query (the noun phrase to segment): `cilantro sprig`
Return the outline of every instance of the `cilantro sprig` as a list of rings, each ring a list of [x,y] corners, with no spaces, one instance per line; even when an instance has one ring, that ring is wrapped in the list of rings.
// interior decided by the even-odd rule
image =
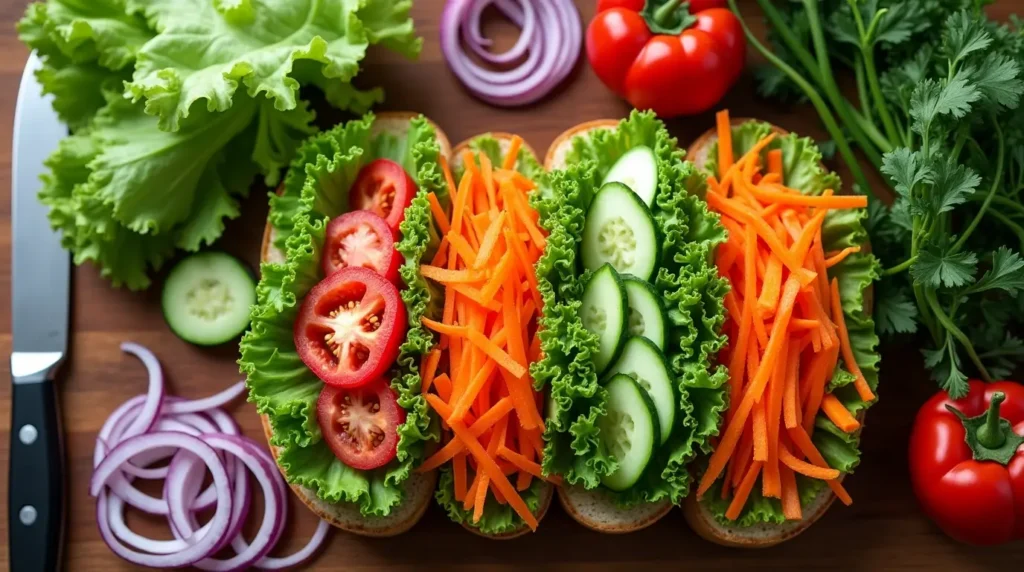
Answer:
[[[887,180],[896,198],[890,207],[872,200],[869,224],[874,252],[887,266],[877,287],[876,321],[882,334],[920,334],[926,341],[921,353],[935,380],[955,398],[966,394],[969,374],[989,380],[1010,375],[1024,360],[1024,342],[1012,333],[1024,325],[1024,213],[1020,195],[1024,188],[1024,116],[1019,102],[1024,88],[1024,40],[1019,19],[1004,25],[987,19],[980,0],[923,0],[915,3],[890,0],[802,0],[780,4],[758,0],[769,26],[768,47],[746,30],[749,41],[768,59],[770,66],[759,71],[760,92],[769,97],[807,99],[815,108],[855,180],[855,190],[862,193],[871,187],[854,148]],[[832,73],[843,67],[856,78],[856,97],[853,101],[841,92]]]

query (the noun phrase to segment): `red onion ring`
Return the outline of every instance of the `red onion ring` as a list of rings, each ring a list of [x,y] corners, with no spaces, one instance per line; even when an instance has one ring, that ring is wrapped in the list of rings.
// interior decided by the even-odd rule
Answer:
[[[113,552],[129,562],[150,567],[177,567],[189,565],[208,557],[216,550],[230,523],[231,503],[231,490],[224,464],[211,447],[198,438],[183,433],[171,432],[155,432],[132,437],[115,446],[94,471],[90,484],[90,493],[98,498],[97,518],[102,536]],[[218,490],[218,500],[216,512],[210,522],[209,532],[183,550],[170,554],[147,554],[138,552],[124,545],[110,530],[105,485],[115,473],[119,474],[120,467],[138,453],[156,447],[176,447],[184,449],[199,457],[206,465]]]
[[[300,564],[312,557],[322,545],[331,526],[322,520],[307,545],[290,556],[279,558],[267,556],[282,536],[287,516],[287,488],[272,457],[258,444],[242,435],[236,422],[220,408],[246,391],[242,381],[215,395],[195,401],[166,396],[164,381],[157,358],[143,347],[126,342],[121,348],[139,357],[147,367],[149,386],[147,394],[133,397],[117,408],[101,427],[94,451],[94,471],[89,490],[97,499],[97,520],[103,539],[116,554],[135,564],[151,567],[175,567],[191,565],[209,571],[241,570],[252,567],[275,570]],[[156,540],[137,534],[126,525],[124,511],[126,505],[154,514],[166,515],[175,540]],[[250,507],[251,496],[248,471],[254,474],[265,495],[263,523],[250,545],[241,531]],[[135,478],[164,479],[163,498],[154,498],[131,485]],[[195,513],[216,506],[213,519],[200,526]],[[230,545],[237,555],[222,561],[211,556]],[[199,489],[208,471],[215,481],[200,493]],[[170,457],[169,465],[155,468],[148,465]]]
[[[567,77],[574,67],[582,49],[582,36],[580,16],[572,0],[449,0],[443,11],[440,30],[442,50],[451,70],[475,96],[493,105],[504,106],[524,105],[535,102],[545,96]],[[508,18],[522,29],[520,37],[511,49],[501,54],[495,54],[486,49],[493,43],[480,32],[480,21],[483,10],[492,3]],[[508,64],[528,54],[523,62],[509,70],[489,70],[478,65],[461,46],[460,39],[464,41],[472,52],[490,64]]]

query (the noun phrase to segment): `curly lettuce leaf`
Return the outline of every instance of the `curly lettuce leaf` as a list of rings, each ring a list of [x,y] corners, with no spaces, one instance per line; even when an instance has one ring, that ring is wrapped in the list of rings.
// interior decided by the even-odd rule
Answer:
[[[144,19],[127,10],[124,0],[49,0],[30,4],[25,15],[17,25],[19,35],[24,42],[44,56],[61,54],[75,63],[95,62],[109,70],[117,71],[128,67],[134,62],[141,47],[155,35]]]
[[[478,522],[473,522],[471,512],[464,510],[462,502],[456,500],[454,494],[454,478],[451,471],[443,470],[439,478],[439,485],[435,498],[448,515],[451,520],[458,524],[474,528],[486,535],[503,535],[521,530],[525,525],[522,520],[508,504],[499,504],[491,494],[486,499],[483,514]],[[552,486],[539,479],[534,479],[529,487],[519,493],[529,510],[535,514],[541,509],[542,492],[545,487]]]
[[[146,99],[146,113],[159,116],[161,129],[174,131],[194,110],[193,103],[205,99],[205,109],[222,112],[231,108],[239,84],[244,85],[250,98],[265,94],[279,112],[294,109],[300,84],[292,72],[296,61],[307,60],[318,63],[323,78],[349,83],[356,74],[372,40],[409,54],[417,54],[419,46],[412,33],[407,4],[378,0],[355,2],[340,0],[247,0],[231,3],[206,0],[135,0],[131,4],[142,12],[160,33],[140,51],[133,81],[126,86],[127,94],[136,99]],[[365,24],[360,15],[369,18]]]
[[[869,309],[865,307],[865,295],[880,275],[879,262],[870,254],[864,251],[851,255],[829,270],[829,278],[838,278],[842,308],[855,359],[872,390],[877,388],[880,362],[879,341]],[[782,149],[785,184],[806,194],[820,194],[828,189],[837,190],[842,187],[838,176],[826,170],[821,163],[822,154],[812,139],[789,134],[777,138],[764,150]],[[820,411],[815,420],[815,430],[812,440],[830,466],[844,473],[851,473],[860,462],[859,432],[848,434],[839,429]],[[720,488],[717,482],[705,495],[703,501],[722,524],[730,526],[748,526],[764,523],[781,523],[785,521],[780,501],[765,498],[760,495],[760,486],[756,485],[747,504],[736,521],[729,521],[723,516],[729,501],[721,499]],[[825,251],[837,251],[850,246],[868,245],[868,235],[864,225],[868,215],[866,209],[831,211],[822,226],[822,240]],[[872,405],[861,400],[852,384],[853,377],[841,358],[828,387],[855,416]],[[740,157],[772,129],[767,123],[748,122],[732,128],[734,155]],[[825,489],[823,481],[798,477],[798,485],[802,504],[807,504]],[[717,170],[717,142],[710,150],[705,168],[710,172]]]
[[[542,224],[551,229],[547,251],[538,265],[538,276],[545,299],[545,319],[542,323],[541,345],[546,358],[533,366],[538,380],[550,384],[552,399],[544,470],[562,472],[568,482],[590,488],[598,487],[601,477],[617,469],[615,459],[602,447],[596,422],[605,412],[606,393],[599,383],[588,356],[597,349],[596,338],[584,329],[577,313],[586,276],[578,276],[575,268],[587,207],[616,159],[640,144],[654,150],[658,169],[658,186],[652,213],[665,238],[662,262],[653,284],[664,300],[671,331],[664,351],[677,381],[681,413],[668,441],[660,447],[644,476],[631,489],[611,495],[622,506],[668,499],[676,503],[688,493],[690,477],[686,467],[698,448],[707,448],[710,437],[718,433],[718,420],[725,405],[725,370],[710,365],[713,357],[726,343],[720,332],[724,317],[723,298],[727,288],[711,261],[715,246],[726,239],[724,230],[702,200],[704,181],[689,163],[683,162],[683,153],[653,114],[634,112],[614,130],[601,130],[573,140],[566,162],[570,167],[551,176],[551,193],[537,202]],[[548,317],[549,307],[557,310]]]
[[[305,143],[284,184],[298,194],[293,202],[273,202],[270,220],[276,230],[287,227],[285,263],[263,263],[250,329],[241,339],[239,365],[248,378],[249,398],[270,421],[273,431],[272,444],[280,449],[279,461],[289,481],[309,488],[325,501],[357,503],[364,516],[384,516],[404,498],[402,484],[424,456],[427,442],[439,439],[439,427],[432,419],[420,391],[419,359],[432,345],[431,334],[419,323],[428,308],[429,292],[417,269],[426,249],[430,216],[426,195],[443,186],[437,163],[440,151],[433,128],[422,117],[412,120],[404,137],[388,133],[373,134],[374,119],[372,115],[317,135]],[[348,186],[362,164],[383,156],[404,164],[420,188],[406,212],[400,228],[402,238],[397,247],[406,259],[400,271],[406,287],[401,294],[408,311],[409,329],[392,373],[392,385],[406,414],[406,422],[398,428],[399,442],[396,459],[377,471],[357,471],[340,462],[321,439],[314,406],[323,384],[300,360],[294,345],[292,327],[304,295],[322,278],[319,264],[327,221],[347,209]]]
[[[113,0],[82,1],[78,0],[51,0],[30,4],[17,26],[20,39],[41,56],[44,65],[35,74],[45,93],[53,96],[53,107],[60,117],[73,131],[84,128],[106,103],[103,90],[120,90],[124,81],[130,80],[136,55],[141,46],[154,35],[142,18],[126,13],[123,1]]]
[[[76,265],[91,261],[114,285],[140,289],[150,284],[149,272],[159,269],[177,248],[194,251],[216,239],[222,233],[224,219],[238,216],[238,198],[246,195],[256,167],[247,158],[252,132],[244,129],[222,147],[211,153],[205,161],[186,152],[199,145],[185,139],[187,131],[168,135],[152,128],[144,145],[131,143],[147,123],[154,124],[155,120],[143,113],[141,107],[108,93],[110,103],[99,113],[92,128],[80,131],[62,142],[46,163],[50,171],[44,177],[39,199],[49,207],[50,224],[62,233],[62,244],[73,252]],[[187,208],[179,224],[166,224],[160,233],[139,234],[125,223],[111,195],[126,197],[124,207],[139,205],[143,214],[152,203],[147,193],[157,195],[167,187],[194,195],[174,198]],[[186,173],[195,180],[187,189],[172,177]],[[148,187],[137,187],[139,177],[145,177]],[[149,149],[149,157],[138,153],[138,149]]]

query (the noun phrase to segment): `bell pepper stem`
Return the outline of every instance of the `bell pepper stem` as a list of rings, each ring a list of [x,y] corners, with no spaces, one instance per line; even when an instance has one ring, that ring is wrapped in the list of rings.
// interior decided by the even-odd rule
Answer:
[[[682,0],[669,0],[655,11],[653,18],[656,23],[667,28],[672,24],[671,20],[674,16],[676,11],[682,3]]]
[[[1000,426],[1000,407],[1006,397],[1004,393],[1000,392],[995,392],[992,396],[986,415],[985,422],[977,431],[977,437],[980,444],[989,449],[996,449],[1002,446],[1006,439],[1006,436]]]

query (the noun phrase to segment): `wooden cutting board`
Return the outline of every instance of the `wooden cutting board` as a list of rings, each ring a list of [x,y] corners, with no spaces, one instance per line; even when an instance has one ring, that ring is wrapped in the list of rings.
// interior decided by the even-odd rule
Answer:
[[[603,536],[583,529],[554,506],[537,533],[511,542],[493,542],[469,534],[434,507],[410,533],[394,539],[373,540],[337,533],[314,565],[316,569],[400,571],[432,567],[447,569],[510,569],[527,566],[537,569],[608,570],[627,568],[689,569],[786,568],[1009,570],[1024,563],[1024,543],[984,551],[951,542],[921,515],[910,489],[905,458],[907,438],[916,408],[935,388],[921,369],[918,351],[907,346],[885,352],[880,404],[873,410],[864,433],[864,463],[846,483],[856,503],[850,508],[837,506],[805,534],[777,548],[756,552],[725,549],[701,540],[690,531],[677,510],[650,529],[629,536]],[[144,367],[117,348],[128,339],[151,347],[161,359],[174,395],[202,397],[239,380],[234,345],[204,351],[180,341],[166,327],[159,309],[159,288],[139,294],[113,289],[88,265],[75,271],[70,361],[60,381],[68,460],[69,492],[66,561],[67,570],[126,570],[132,567],[115,557],[100,539],[94,520],[95,503],[87,491],[95,434],[111,411],[124,400],[145,390]],[[517,132],[541,152],[562,130],[584,120],[625,116],[629,107],[608,93],[583,60],[568,81],[542,104],[515,110],[494,109],[468,96],[446,69],[437,39],[442,0],[418,0],[413,11],[419,33],[426,41],[418,63],[375,51],[368,61],[359,85],[385,87],[388,99],[381,109],[420,111],[440,124],[454,142],[488,130]],[[27,52],[12,29],[28,0],[0,0],[0,356],[10,352],[10,137],[15,95]],[[738,116],[760,117],[802,134],[824,136],[810,107],[787,108],[755,99],[753,82],[746,77],[723,102]],[[267,209],[264,188],[257,187],[239,219],[229,224],[220,246],[255,266]],[[10,405],[8,360],[0,359],[0,540],[0,570],[7,566],[6,492]],[[286,547],[292,549],[304,543],[316,523],[293,498]],[[683,146],[714,124],[711,113],[668,123]],[[262,442],[259,421],[251,404],[237,403],[231,409],[247,434]],[[1024,0],[1002,0],[989,9],[1001,16],[1024,11]],[[576,0],[585,22],[593,15],[595,0]],[[156,521],[140,524],[167,539],[170,533]],[[754,1],[741,2],[754,11]],[[498,24],[496,34],[508,35]]]

